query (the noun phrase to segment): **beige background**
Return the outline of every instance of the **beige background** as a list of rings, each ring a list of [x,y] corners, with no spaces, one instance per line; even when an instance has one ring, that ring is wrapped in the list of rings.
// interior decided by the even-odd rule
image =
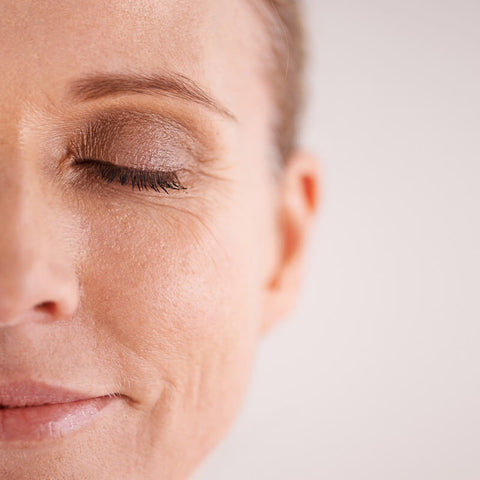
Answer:
[[[310,82],[312,94],[305,126],[304,142],[322,157],[325,201],[313,243],[306,284],[300,303],[292,318],[269,336],[262,344],[248,402],[232,433],[199,473],[198,480],[363,480],[480,480],[480,228],[479,224],[480,188],[480,1],[474,0],[311,0],[307,2],[312,55]]]

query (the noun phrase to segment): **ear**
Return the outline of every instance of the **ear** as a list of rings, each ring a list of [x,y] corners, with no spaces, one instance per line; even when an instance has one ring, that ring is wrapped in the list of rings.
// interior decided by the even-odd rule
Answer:
[[[265,288],[265,307],[261,331],[265,332],[290,311],[296,300],[302,276],[304,258],[307,240],[313,218],[319,203],[320,178],[317,160],[311,155],[301,151],[297,151],[288,159],[279,184],[276,227],[277,245],[276,257]]]

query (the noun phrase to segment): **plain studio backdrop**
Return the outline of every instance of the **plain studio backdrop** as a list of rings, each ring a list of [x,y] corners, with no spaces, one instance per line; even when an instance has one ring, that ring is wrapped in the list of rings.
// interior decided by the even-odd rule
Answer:
[[[296,311],[262,342],[246,405],[229,436],[198,473],[199,480],[480,480],[480,137],[480,0],[311,0],[306,2],[311,57],[309,102],[304,131],[304,144],[320,156],[323,173],[323,204],[314,235],[304,288]]]

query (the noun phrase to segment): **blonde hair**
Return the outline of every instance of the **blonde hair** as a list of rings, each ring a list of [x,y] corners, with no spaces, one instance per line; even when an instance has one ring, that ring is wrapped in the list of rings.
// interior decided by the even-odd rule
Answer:
[[[276,109],[276,120],[274,126],[274,133],[278,152],[283,162],[287,161],[290,154],[297,146],[297,142],[299,118],[303,105],[304,90],[305,44],[303,24],[298,0],[262,0],[259,4],[258,0],[253,0],[268,30],[270,41],[270,52],[273,60],[269,69],[268,76],[269,81],[272,85],[272,91]]]

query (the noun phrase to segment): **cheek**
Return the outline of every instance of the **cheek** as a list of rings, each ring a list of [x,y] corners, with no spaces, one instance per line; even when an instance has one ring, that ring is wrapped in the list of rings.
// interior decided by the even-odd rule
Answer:
[[[160,206],[156,211],[146,210],[123,214],[109,212],[94,220],[90,225],[87,252],[82,272],[86,299],[95,299],[96,306],[121,307],[124,312],[120,317],[124,319],[126,329],[151,329],[152,334],[159,327],[199,338],[210,337],[213,332],[234,327],[234,317],[243,313],[247,317],[255,308],[255,291],[258,295],[258,263],[253,260],[258,246],[254,239],[255,233],[239,221],[217,216],[213,219],[207,215]],[[239,311],[238,305],[244,306]]]
[[[215,442],[236,410],[247,381],[251,359],[258,333],[261,277],[257,260],[259,244],[251,215],[245,214],[245,208],[228,208],[228,214],[206,208],[202,213],[163,206],[152,208],[137,203],[137,208],[117,209],[107,212],[86,214],[89,224],[85,241],[87,246],[82,264],[83,299],[81,316],[89,323],[103,349],[109,352],[109,361],[121,371],[120,385],[149,414],[143,419],[148,438],[165,436],[166,449],[172,444],[183,445],[185,438],[173,438],[187,430],[191,441],[205,431],[211,432],[201,440],[205,449],[211,448],[210,442]],[[162,431],[152,431],[159,422],[163,425]]]

